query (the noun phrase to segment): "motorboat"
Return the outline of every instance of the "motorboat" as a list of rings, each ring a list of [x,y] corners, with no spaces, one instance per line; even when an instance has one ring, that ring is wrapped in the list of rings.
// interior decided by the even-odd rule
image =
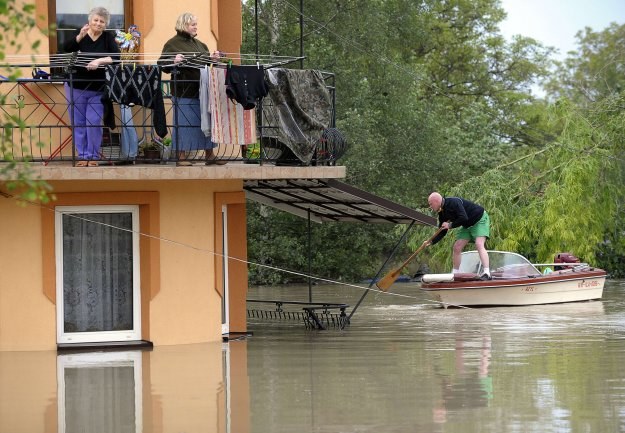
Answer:
[[[579,259],[570,253],[559,253],[555,255],[553,263],[532,263],[525,257],[517,253],[501,251],[488,251],[491,271],[491,279],[486,279],[482,276],[483,270],[477,250],[462,253],[460,273],[438,274],[426,274],[422,276],[421,289],[432,299],[440,303],[445,307],[480,306],[513,306],[564,303],[601,299],[607,272],[591,266],[586,263],[580,263]]]

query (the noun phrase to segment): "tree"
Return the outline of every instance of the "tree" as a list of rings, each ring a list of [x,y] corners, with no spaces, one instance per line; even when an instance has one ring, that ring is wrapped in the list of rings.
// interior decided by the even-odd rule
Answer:
[[[555,142],[540,150],[486,172],[483,176],[473,178],[449,190],[450,195],[467,196],[484,205],[491,216],[493,231],[488,248],[518,252],[540,262],[549,262],[557,252],[571,251],[585,262],[606,267],[614,276],[623,275],[621,263],[625,263],[625,234],[621,228],[625,218],[625,191],[622,187],[625,176],[625,113],[622,108],[625,101],[624,95],[612,95],[594,104],[589,108],[582,108],[564,99],[550,106],[548,113],[554,129],[561,131]],[[439,270],[450,263],[452,235],[444,247],[437,246],[432,258]],[[416,236],[413,240],[413,248],[421,240]]]
[[[530,38],[518,38],[508,45],[497,30],[504,13],[495,0],[441,2],[437,1],[416,2],[405,0],[368,1],[365,8],[361,1],[350,0],[330,2],[307,0],[304,8],[306,66],[336,73],[338,126],[349,139],[350,149],[344,162],[349,168],[349,182],[392,199],[420,196],[450,178],[462,180],[493,166],[520,145],[543,145],[545,136],[533,127],[541,120],[535,109],[529,117],[526,111],[535,104],[529,93],[529,86],[547,72],[549,51]],[[299,9],[291,3],[280,0],[258,1],[260,52],[287,55],[299,54]],[[244,51],[255,50],[253,6],[256,2],[246,1],[244,21]],[[418,178],[409,174],[417,168],[426,172]],[[423,165],[429,160],[437,161],[431,171]],[[474,154],[480,157],[467,160],[466,154]],[[455,152],[459,147],[465,149],[465,153]]]
[[[430,191],[450,182],[460,182],[481,174],[507,158],[513,158],[529,146],[534,148],[542,146],[551,136],[536,130],[536,126],[544,122],[542,103],[534,101],[529,92],[530,85],[547,71],[549,50],[529,38],[518,38],[509,45],[499,33],[498,24],[505,16],[496,0],[462,0],[448,1],[370,0],[366,2],[351,0],[307,0],[305,4],[304,49],[306,56],[305,66],[336,73],[337,105],[337,126],[348,138],[350,148],[341,163],[347,166],[349,183],[408,206],[421,207]],[[282,0],[244,1],[244,52],[256,50],[254,5],[259,4],[259,51],[264,54],[299,55],[299,10],[293,3]],[[379,228],[381,242],[369,253],[374,257],[383,257],[391,250],[396,237],[383,234],[385,229]],[[348,235],[354,231],[350,224],[338,237],[336,229],[316,229],[319,236],[332,234],[331,243],[339,250],[341,239],[354,240]],[[352,268],[337,269],[335,276],[355,273]],[[360,263],[353,257],[362,252],[351,249],[349,264]],[[294,263],[298,260],[294,249],[290,249]],[[258,240],[251,230],[252,244]]]
[[[25,147],[22,153],[27,155],[17,160],[13,155],[13,149],[15,145],[13,141],[13,131],[17,129],[26,130],[22,119],[3,111],[2,120],[3,131],[0,137],[0,181],[5,185],[9,192],[15,193],[19,198],[29,201],[36,201],[47,202],[53,197],[50,193],[51,189],[45,182],[35,179],[29,161],[29,156],[25,153],[29,150]],[[25,35],[36,25],[33,15],[35,6],[31,4],[20,5],[16,0],[0,0],[0,66],[4,70],[9,72],[8,81],[16,81],[19,77],[19,72],[9,64],[6,63],[6,52],[19,52],[23,47],[19,42],[20,36]],[[0,105],[4,105],[6,101],[6,95],[0,93]],[[30,45],[31,52],[35,52],[39,44],[35,42]]]
[[[604,30],[597,32],[588,27],[576,34],[578,49],[570,52],[567,58],[559,64],[555,74],[545,87],[552,101],[565,96],[581,106],[586,106],[610,96],[621,93],[625,88],[625,75],[623,71],[623,55],[622,50],[625,43],[625,24],[620,25],[613,23]]]

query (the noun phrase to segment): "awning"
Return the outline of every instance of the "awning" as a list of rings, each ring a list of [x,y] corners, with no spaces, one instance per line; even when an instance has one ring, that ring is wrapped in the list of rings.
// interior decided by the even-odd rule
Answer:
[[[244,189],[248,199],[265,204],[304,218],[310,217],[311,221],[320,222],[353,222],[406,224],[414,222],[418,224],[437,226],[437,220],[433,217],[346,184],[335,179],[275,179],[273,180],[248,180],[244,182]]]

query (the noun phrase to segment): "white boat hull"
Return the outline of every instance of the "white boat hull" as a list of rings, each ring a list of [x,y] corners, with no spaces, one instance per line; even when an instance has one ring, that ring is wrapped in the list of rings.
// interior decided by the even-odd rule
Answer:
[[[508,305],[512,306],[546,304],[583,301],[601,299],[605,281],[605,273],[587,272],[565,278],[541,277],[530,279],[511,280],[499,281],[495,280],[487,281],[471,281],[447,283],[423,284],[421,289],[428,293],[430,297],[439,302],[446,308],[450,306],[483,306]]]

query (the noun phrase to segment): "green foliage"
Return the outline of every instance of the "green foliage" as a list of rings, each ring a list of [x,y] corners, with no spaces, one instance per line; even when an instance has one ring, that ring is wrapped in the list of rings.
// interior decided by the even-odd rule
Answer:
[[[625,101],[622,95],[606,99],[594,105],[592,110],[583,110],[567,101],[562,100],[551,106],[548,113],[551,121],[561,132],[556,142],[541,150],[530,153],[514,162],[488,171],[446,191],[446,195],[464,196],[483,205],[489,212],[493,225],[493,232],[488,247],[492,249],[515,251],[525,255],[532,260],[549,262],[557,252],[569,251],[589,263],[605,266],[614,273],[619,271],[624,255],[623,231],[619,228],[624,219],[623,205],[625,195],[622,186],[625,175],[625,161],[623,157],[625,133],[625,115],[621,107]],[[450,263],[452,236],[448,236],[447,247],[438,249],[433,256],[436,267],[441,268]],[[413,246],[419,243],[419,239],[413,239]]]
[[[613,23],[602,31],[596,32],[588,27],[577,33],[576,37],[578,46],[577,50],[570,53],[566,60],[560,63],[552,79],[545,86],[549,94],[554,100],[561,97],[567,97],[580,106],[585,106],[601,100],[612,95],[621,93],[625,88],[625,76],[623,72],[623,47],[625,43],[625,25]]]
[[[304,66],[336,73],[337,105],[337,126],[348,138],[350,148],[341,163],[348,167],[348,183],[408,206],[420,207],[429,192],[452,179],[458,182],[477,176],[506,158],[512,158],[527,146],[542,142],[543,136],[530,130],[544,120],[538,109],[530,111],[534,103],[527,91],[532,82],[546,72],[548,51],[531,39],[521,38],[507,45],[497,28],[505,14],[495,0],[442,2],[435,0],[420,2],[405,0],[367,1],[364,8],[361,0],[305,1],[304,52],[307,57]],[[400,230],[376,225],[364,228],[349,223],[330,228],[325,225],[315,227],[315,237],[331,250],[318,258],[320,275],[347,279],[373,275],[397,242]],[[299,11],[296,3],[279,0],[258,1],[259,52],[286,55],[299,55]],[[282,266],[291,269],[307,269],[301,245],[306,233],[298,232],[299,242],[278,235],[270,240],[277,246],[268,246],[265,232],[254,225],[255,213],[250,211],[251,256],[275,262],[281,251],[289,251]],[[256,48],[255,34],[254,0],[243,1],[244,52],[254,52]],[[272,212],[263,227],[282,224],[283,217]],[[366,247],[352,248],[362,242],[354,233],[364,236]]]
[[[339,280],[358,281],[365,275],[374,275],[379,265],[384,259],[380,254],[379,245],[388,243],[394,235],[389,225],[382,231],[371,225],[338,223],[311,224],[310,241],[308,231],[308,222],[304,219],[255,203],[250,203],[248,207],[248,230],[250,242],[248,246],[248,254],[251,264],[249,268],[250,283],[255,284],[271,284],[307,281],[308,270],[310,265],[311,275],[323,277],[331,276]],[[284,268],[291,272],[283,272]]]
[[[2,115],[2,134],[0,134],[0,184],[4,184],[10,193],[17,195],[21,200],[47,202],[53,198],[50,186],[43,181],[35,179],[32,168],[29,163],[30,157],[25,149],[19,153],[26,155],[18,160],[13,157],[14,137],[13,131],[17,129],[22,133],[27,132],[23,120],[4,111]],[[0,0],[0,68],[8,74],[9,81],[17,80],[20,75],[18,70],[5,63],[7,52],[17,52],[25,48],[18,41],[26,36],[35,25],[34,15],[35,6],[31,4],[25,4],[20,6],[16,0]],[[30,44],[30,52],[34,53],[39,45],[39,40]],[[6,96],[0,94],[0,100],[4,104]]]
[[[621,230],[621,233],[608,233],[604,242],[598,246],[597,256],[597,266],[598,266],[609,271],[609,275],[614,278],[625,278],[625,237]],[[622,224],[625,220],[621,217],[619,221]]]
[[[486,206],[492,218],[493,235],[488,247],[514,250],[535,259],[548,260],[554,253],[567,250],[596,264],[601,245],[622,251],[617,223],[624,220],[619,206],[623,181],[623,153],[616,143],[622,143],[622,103],[617,96],[622,77],[617,71],[623,29],[615,25],[597,35],[589,29],[577,36],[586,47],[577,53],[560,73],[561,83],[550,95],[569,95],[556,104],[534,98],[530,88],[550,73],[552,51],[531,38],[518,37],[507,43],[497,28],[505,15],[497,0],[415,1],[406,0],[306,0],[304,36],[305,67],[336,72],[337,126],[347,137],[350,149],[340,163],[348,166],[346,182],[411,207],[425,208],[427,194],[436,189],[448,195],[461,195]],[[405,227],[398,227],[393,234],[379,227],[369,227],[369,250],[342,247],[354,242],[352,224],[327,230],[315,225],[315,235],[331,250],[316,263],[329,263],[337,256],[354,267],[319,266],[320,275],[346,279],[346,275],[371,276],[374,270],[366,267],[367,260],[382,263]],[[297,3],[280,0],[259,0],[259,53],[299,55],[299,19]],[[275,261],[281,250],[290,252],[283,265],[290,269],[308,269],[299,242],[275,236],[275,251],[257,249],[261,235],[253,226],[249,232],[255,254]],[[452,235],[422,254],[419,260],[430,264],[433,269],[444,269],[450,262]],[[253,1],[245,0],[244,4],[244,52],[255,52]],[[432,227],[415,229],[410,248],[416,248],[433,233]],[[584,77],[584,92],[575,95],[564,83],[573,83]],[[600,87],[592,90],[592,77],[602,77],[603,66],[610,70]],[[580,95],[593,94],[592,104],[580,104]],[[282,217],[271,214],[263,227],[270,226]]]

